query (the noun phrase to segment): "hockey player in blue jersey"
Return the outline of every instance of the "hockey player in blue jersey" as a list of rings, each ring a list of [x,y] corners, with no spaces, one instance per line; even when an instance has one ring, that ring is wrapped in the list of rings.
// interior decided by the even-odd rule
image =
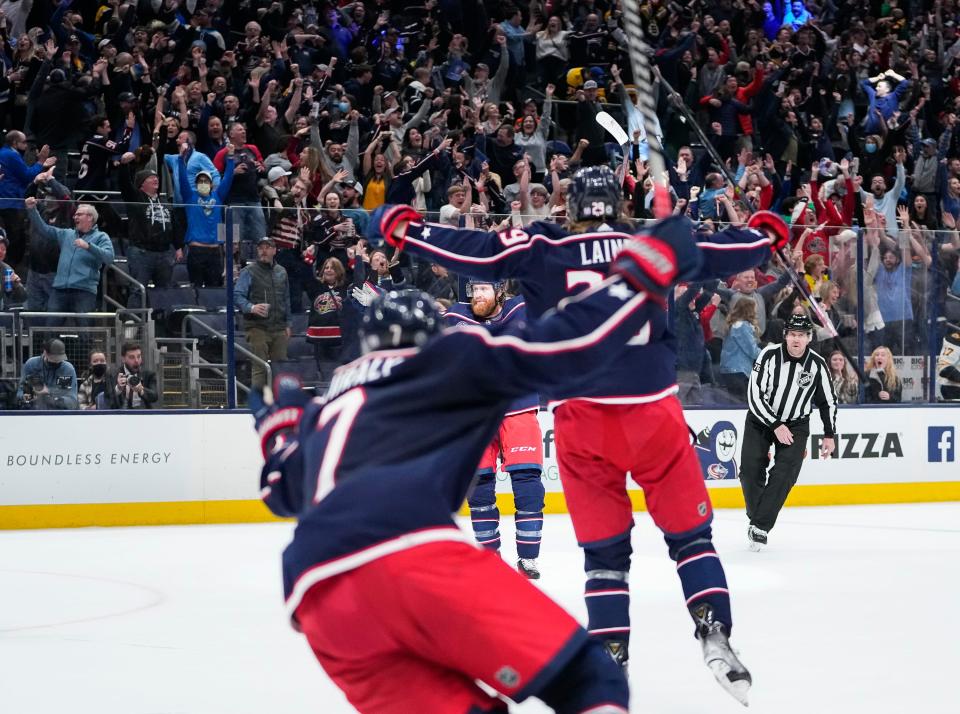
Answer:
[[[696,272],[701,256],[690,237],[671,235],[661,240],[651,236],[630,240],[610,267],[612,276],[566,302],[551,317],[504,327],[462,325],[442,331],[432,300],[422,293],[389,293],[376,299],[365,314],[360,332],[364,356],[338,369],[324,398],[307,401],[295,381],[281,377],[261,403],[252,403],[265,459],[261,477],[261,497],[276,515],[299,518],[292,542],[283,553],[283,580],[288,612],[328,674],[358,711],[379,714],[476,714],[507,711],[505,703],[477,687],[478,680],[516,702],[535,695],[558,713],[626,714],[629,694],[623,672],[567,613],[492,552],[479,547],[456,526],[452,516],[464,501],[480,458],[514,400],[531,392],[562,393],[573,380],[601,373],[623,357],[623,345],[660,311],[673,281]]]
[[[477,481],[468,499],[472,523],[478,543],[491,550],[500,551],[500,512],[496,502],[496,479],[498,459],[510,477],[516,510],[515,525],[519,572],[531,579],[538,579],[540,575],[537,561],[541,545],[545,488],[542,482],[542,436],[537,417],[539,409],[539,394],[533,393],[517,399],[510,407],[477,469]],[[443,316],[447,325],[465,324],[501,326],[522,322],[526,317],[525,303],[522,296],[506,297],[504,283],[469,280],[465,286],[469,302],[454,303]]]
[[[579,543],[584,550],[586,578],[585,597],[591,635],[604,643],[614,660],[626,666],[629,640],[629,578],[633,513],[625,485],[627,473],[644,490],[648,512],[664,534],[669,556],[676,562],[685,604],[693,620],[706,663],[724,689],[745,705],[752,678],[726,644],[732,628],[730,599],[723,568],[712,542],[712,508],[676,393],[676,345],[663,308],[629,341],[624,353],[607,371],[587,375],[553,395],[555,435],[561,482]],[[608,167],[598,166],[578,170],[567,192],[567,225],[541,222],[497,232],[458,230],[425,221],[409,206],[386,206],[372,217],[388,242],[463,275],[486,280],[517,279],[530,315],[538,318],[567,297],[600,282],[634,229],[620,218],[622,189]],[[697,232],[693,222],[679,215],[653,223],[649,234],[675,241],[696,239],[704,260],[695,280],[723,277],[762,263],[790,239],[784,221],[770,212],[757,212],[746,228],[732,228],[711,234]]]

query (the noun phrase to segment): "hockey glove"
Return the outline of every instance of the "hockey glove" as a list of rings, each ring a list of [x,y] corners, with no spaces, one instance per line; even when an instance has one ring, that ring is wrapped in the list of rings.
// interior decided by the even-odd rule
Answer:
[[[747,227],[761,232],[771,240],[771,252],[776,253],[788,246],[790,239],[790,231],[785,221],[778,215],[770,211],[763,210],[755,212],[748,220]]]
[[[248,403],[255,420],[255,427],[260,438],[262,454],[266,460],[270,453],[283,446],[297,429],[304,408],[310,397],[303,391],[301,382],[298,377],[286,374],[279,374],[274,379],[273,390],[251,391],[248,398]]]
[[[412,207],[403,204],[393,205],[386,204],[374,210],[371,214],[371,219],[368,224],[367,237],[374,245],[381,245],[383,241],[402,250],[404,238],[394,235],[397,230],[404,222],[421,221],[422,217]]]
[[[677,275],[677,263],[675,254],[671,247],[662,241],[646,236],[639,236],[624,244],[611,265],[611,273],[622,276],[636,291],[648,293],[659,302],[665,302],[669,290]]]
[[[352,296],[358,303],[364,307],[369,306],[372,302],[380,293],[368,283],[364,283],[363,287],[354,287],[352,291]]]

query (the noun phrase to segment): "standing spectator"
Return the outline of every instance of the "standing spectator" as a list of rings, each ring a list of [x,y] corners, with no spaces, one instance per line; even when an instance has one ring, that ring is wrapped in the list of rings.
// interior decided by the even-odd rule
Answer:
[[[741,401],[746,401],[748,380],[755,361],[760,352],[759,337],[761,333],[757,319],[757,307],[754,301],[741,299],[732,305],[726,320],[728,331],[722,347],[720,365],[720,382],[724,385],[731,395]]]
[[[553,83],[546,86],[542,115],[538,119],[535,114],[525,116],[521,122],[519,135],[515,135],[514,140],[529,157],[538,174],[538,179],[544,175],[547,169],[546,156],[546,150],[552,124],[551,116],[555,89]]]
[[[28,197],[24,202],[27,209],[27,215],[33,230],[47,238],[59,242],[60,255],[52,293],[48,301],[48,312],[92,312],[95,308],[101,268],[106,264],[112,264],[114,260],[114,249],[109,236],[97,228],[98,215],[95,208],[88,204],[79,204],[73,214],[75,229],[57,228],[46,223],[36,209],[37,201],[36,197]]]
[[[256,356],[265,361],[286,360],[287,348],[291,332],[290,296],[286,271],[274,262],[277,250],[274,240],[264,236],[257,244],[257,261],[247,265],[241,272],[234,289],[234,300],[243,315],[243,323],[250,349]],[[258,362],[254,362],[252,369],[252,385],[261,388],[266,384],[266,371]]]
[[[914,315],[911,297],[912,275],[912,256],[911,247],[929,267],[931,260],[924,246],[914,237],[910,227],[909,212],[907,208],[902,206],[897,209],[901,226],[898,249],[888,244],[882,246],[880,254],[881,265],[874,279],[880,313],[885,325],[883,341],[895,354],[904,355],[906,349],[914,348]]]
[[[834,451],[837,409],[829,368],[824,360],[809,348],[813,324],[806,316],[793,315],[787,323],[783,344],[770,344],[760,354],[750,374],[748,408],[742,445],[740,479],[749,520],[748,539],[752,549],[758,550],[767,545],[768,536],[790,491],[796,482],[803,463],[809,432],[809,416],[814,405],[818,407],[825,435],[821,445],[820,458],[827,458]],[[775,448],[774,464],[770,469],[770,446]]]
[[[716,291],[727,303],[730,311],[742,300],[748,300],[755,303],[755,318],[761,335],[766,334],[767,324],[768,302],[790,283],[789,275],[785,272],[775,281],[764,285],[758,288],[756,270],[750,269],[737,274],[733,280],[731,289],[718,286]]]
[[[864,202],[871,193],[876,210],[884,215],[888,235],[896,237],[898,233],[897,228],[896,213],[897,205],[906,182],[906,172],[904,166],[906,158],[905,152],[900,146],[894,152],[894,157],[896,161],[896,178],[892,188],[887,190],[885,177],[879,173],[870,177],[870,194],[861,188],[860,193],[861,198]]]
[[[258,183],[258,173],[266,173],[261,153],[255,145],[246,143],[247,135],[245,126],[240,121],[229,126],[228,133],[230,143],[234,148],[233,154],[235,163],[234,177],[227,201],[230,207],[234,226],[238,228],[240,241],[251,245],[255,244],[267,235],[266,217],[261,206]],[[214,163],[218,171],[224,173],[228,147],[217,152]]]
[[[107,379],[108,387],[103,393],[97,404],[97,408],[120,409],[124,410],[139,409],[152,409],[159,399],[156,373],[143,369],[143,356],[141,346],[135,342],[125,342],[121,347],[122,360],[115,373]]]
[[[536,36],[536,54],[539,84],[544,85],[555,84],[559,86],[565,86],[565,80],[566,72],[569,61],[569,49],[567,43],[568,32],[562,29],[563,25],[560,17],[553,15],[548,19],[546,29],[539,31]]]
[[[168,287],[171,283],[174,263],[183,261],[183,227],[177,219],[168,199],[162,199],[159,194],[160,181],[157,172],[151,169],[144,169],[133,175],[133,153],[126,153],[122,158],[119,176],[122,195],[127,204],[128,228],[128,241],[127,254],[131,276],[144,286],[151,282],[157,287]],[[144,307],[144,297],[138,288],[132,288],[127,307],[137,309]]]
[[[588,141],[591,147],[603,147],[605,140],[605,130],[595,119],[597,113],[604,109],[598,100],[598,83],[592,79],[585,82],[582,89],[577,91],[576,96],[577,103],[576,112],[577,131],[574,137],[578,140],[584,139]]]
[[[0,293],[0,311],[8,311],[10,304],[21,303],[26,299],[26,292],[21,279],[10,265],[5,262],[9,241],[4,231],[0,227],[0,275],[3,281]]]
[[[50,339],[44,345],[42,355],[29,358],[23,365],[17,396],[18,401],[24,404],[24,408],[37,410],[52,409],[76,409],[78,405],[76,370],[66,358],[65,344],[60,339]]]
[[[108,368],[106,354],[98,350],[93,350],[89,356],[89,370],[83,377],[78,388],[79,408],[83,410],[92,410],[97,409],[97,402],[100,395],[105,393],[109,390],[107,375]]]
[[[838,404],[855,404],[859,402],[859,380],[849,364],[844,354],[839,350],[833,350],[829,356],[829,368],[834,391]]]
[[[196,190],[191,189],[187,171],[186,155],[190,152],[187,144],[181,144],[181,152],[177,166],[180,183],[184,188],[184,200],[187,225],[185,241],[188,250],[187,261],[188,275],[193,286],[221,287],[223,283],[223,264],[220,228],[223,223],[223,208],[232,186],[235,171],[234,148],[232,144],[227,146],[224,176],[214,191],[214,177],[206,171],[199,171],[196,175]]]
[[[875,349],[867,360],[865,370],[868,380],[866,385],[865,402],[874,404],[897,403],[902,402],[902,382],[897,373],[891,350],[884,346],[880,346]]]
[[[28,167],[23,158],[28,146],[25,134],[17,129],[6,133],[3,148],[0,148],[0,219],[10,242],[9,261],[15,265],[19,265],[25,255],[27,239],[23,200],[32,181],[42,172],[56,163],[56,158],[49,156],[50,148],[45,145],[37,155],[37,162]]]
[[[897,111],[900,103],[911,84],[891,68],[881,74],[861,81],[861,87],[867,96],[869,103],[863,125],[864,132],[868,134],[879,134]],[[891,80],[897,80],[895,87]]]
[[[59,244],[31,228],[28,254],[29,274],[26,287],[27,291],[27,310],[33,312],[43,312],[47,311],[59,260],[60,250]],[[42,202],[42,216],[47,223],[60,227],[71,226],[74,207],[69,190],[53,177],[52,167],[38,175],[35,179],[37,198],[52,198]]]

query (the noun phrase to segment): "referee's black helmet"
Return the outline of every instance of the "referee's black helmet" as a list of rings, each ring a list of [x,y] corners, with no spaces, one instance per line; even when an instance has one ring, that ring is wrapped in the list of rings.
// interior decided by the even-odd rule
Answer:
[[[784,333],[792,331],[801,332],[812,333],[814,325],[808,316],[801,314],[793,314],[788,319],[784,329]]]

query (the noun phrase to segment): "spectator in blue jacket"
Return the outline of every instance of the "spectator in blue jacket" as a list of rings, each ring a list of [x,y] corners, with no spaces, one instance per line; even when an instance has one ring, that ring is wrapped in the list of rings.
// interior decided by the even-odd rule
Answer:
[[[224,175],[214,190],[214,175],[203,169],[196,174],[196,191],[192,188],[188,176],[188,158],[197,154],[189,143],[185,142],[180,145],[180,155],[176,165],[187,219],[187,232],[184,242],[187,247],[187,266],[191,283],[196,286],[221,287],[223,283],[223,268],[218,229],[223,220],[223,208],[232,186],[235,166],[234,154],[236,149],[232,143],[227,146]]]
[[[111,238],[97,227],[98,214],[95,208],[88,204],[79,204],[74,213],[74,229],[58,228],[47,224],[37,210],[37,198],[29,197],[24,201],[31,226],[37,234],[48,239],[57,241],[60,247],[60,254],[52,293],[48,301],[48,312],[92,312],[95,308],[101,267],[106,264],[112,264],[115,256]]]
[[[752,300],[739,300],[732,307],[727,317],[728,333],[723,343],[720,364],[720,382],[734,398],[746,401],[749,376],[760,350],[758,339],[760,332],[757,316],[757,304]]]
[[[24,132],[14,130],[6,134],[4,145],[0,150],[0,219],[10,241],[9,262],[17,266],[24,257],[27,241],[23,201],[28,189],[36,176],[56,163],[56,158],[49,156],[50,146],[43,146],[37,156],[37,162],[30,166],[25,163],[23,156],[28,147]]]

